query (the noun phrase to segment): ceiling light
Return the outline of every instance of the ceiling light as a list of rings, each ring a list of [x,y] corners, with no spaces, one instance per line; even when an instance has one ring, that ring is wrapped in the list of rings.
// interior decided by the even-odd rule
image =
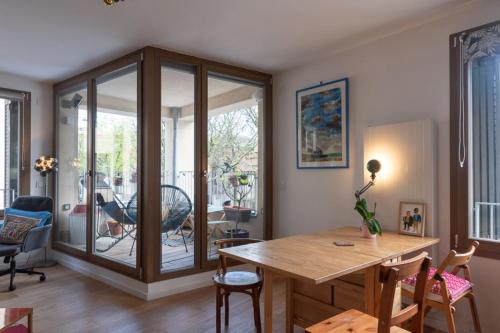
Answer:
[[[125,1],[123,0],[103,0],[103,2],[104,2],[106,6],[111,6],[116,3],[121,1]]]

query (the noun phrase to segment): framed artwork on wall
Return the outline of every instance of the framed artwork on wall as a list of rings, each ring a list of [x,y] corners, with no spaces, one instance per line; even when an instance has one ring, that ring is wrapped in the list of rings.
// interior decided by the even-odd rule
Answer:
[[[303,169],[312,168],[347,168],[349,164],[349,109],[348,78],[329,82],[302,89],[296,92],[297,150],[297,168]]]
[[[404,234],[423,237],[425,234],[425,203],[405,202],[400,202],[399,211],[399,232]]]

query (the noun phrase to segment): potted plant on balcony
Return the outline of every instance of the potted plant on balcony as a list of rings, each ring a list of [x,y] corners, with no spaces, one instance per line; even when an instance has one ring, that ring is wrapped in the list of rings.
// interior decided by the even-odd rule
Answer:
[[[224,237],[229,238],[249,238],[249,231],[245,229],[239,229],[239,222],[248,222],[250,218],[251,209],[243,207],[241,205],[243,201],[250,193],[252,189],[252,184],[250,183],[248,175],[243,173],[230,173],[227,178],[227,182],[223,182],[223,188],[226,194],[236,205],[228,205],[224,206],[224,211],[226,215],[226,220],[235,220],[235,228],[224,231]]]

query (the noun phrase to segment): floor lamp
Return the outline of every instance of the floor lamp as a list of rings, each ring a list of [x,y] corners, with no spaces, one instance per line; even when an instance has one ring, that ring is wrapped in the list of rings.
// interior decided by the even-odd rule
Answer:
[[[35,161],[34,170],[38,171],[41,177],[45,178],[45,196],[48,196],[48,174],[53,172],[57,172],[58,163],[56,158],[49,156],[42,155]],[[44,249],[44,260],[36,263],[34,265],[35,268],[51,267],[57,264],[57,262],[53,260],[47,260],[47,246]]]

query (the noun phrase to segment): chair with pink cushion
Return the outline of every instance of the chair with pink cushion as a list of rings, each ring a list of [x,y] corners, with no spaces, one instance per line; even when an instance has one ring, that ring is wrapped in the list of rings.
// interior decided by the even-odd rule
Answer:
[[[464,297],[468,298],[472,313],[475,331],[480,333],[481,331],[478,313],[474,295],[470,272],[469,263],[479,243],[474,241],[469,250],[465,253],[458,254],[456,251],[452,250],[438,268],[431,268],[428,276],[427,295],[426,306],[428,306],[426,313],[432,308],[438,309],[444,312],[447,320],[448,328],[448,333],[455,333],[456,331],[453,315],[455,309],[454,304]],[[412,298],[415,287],[416,277],[409,277],[402,281],[402,294]],[[450,272],[445,271],[449,267],[453,267]],[[463,277],[458,275],[462,271]]]
[[[17,325],[16,325],[8,327],[1,331],[3,333],[29,333],[29,331],[27,327],[21,324]]]

